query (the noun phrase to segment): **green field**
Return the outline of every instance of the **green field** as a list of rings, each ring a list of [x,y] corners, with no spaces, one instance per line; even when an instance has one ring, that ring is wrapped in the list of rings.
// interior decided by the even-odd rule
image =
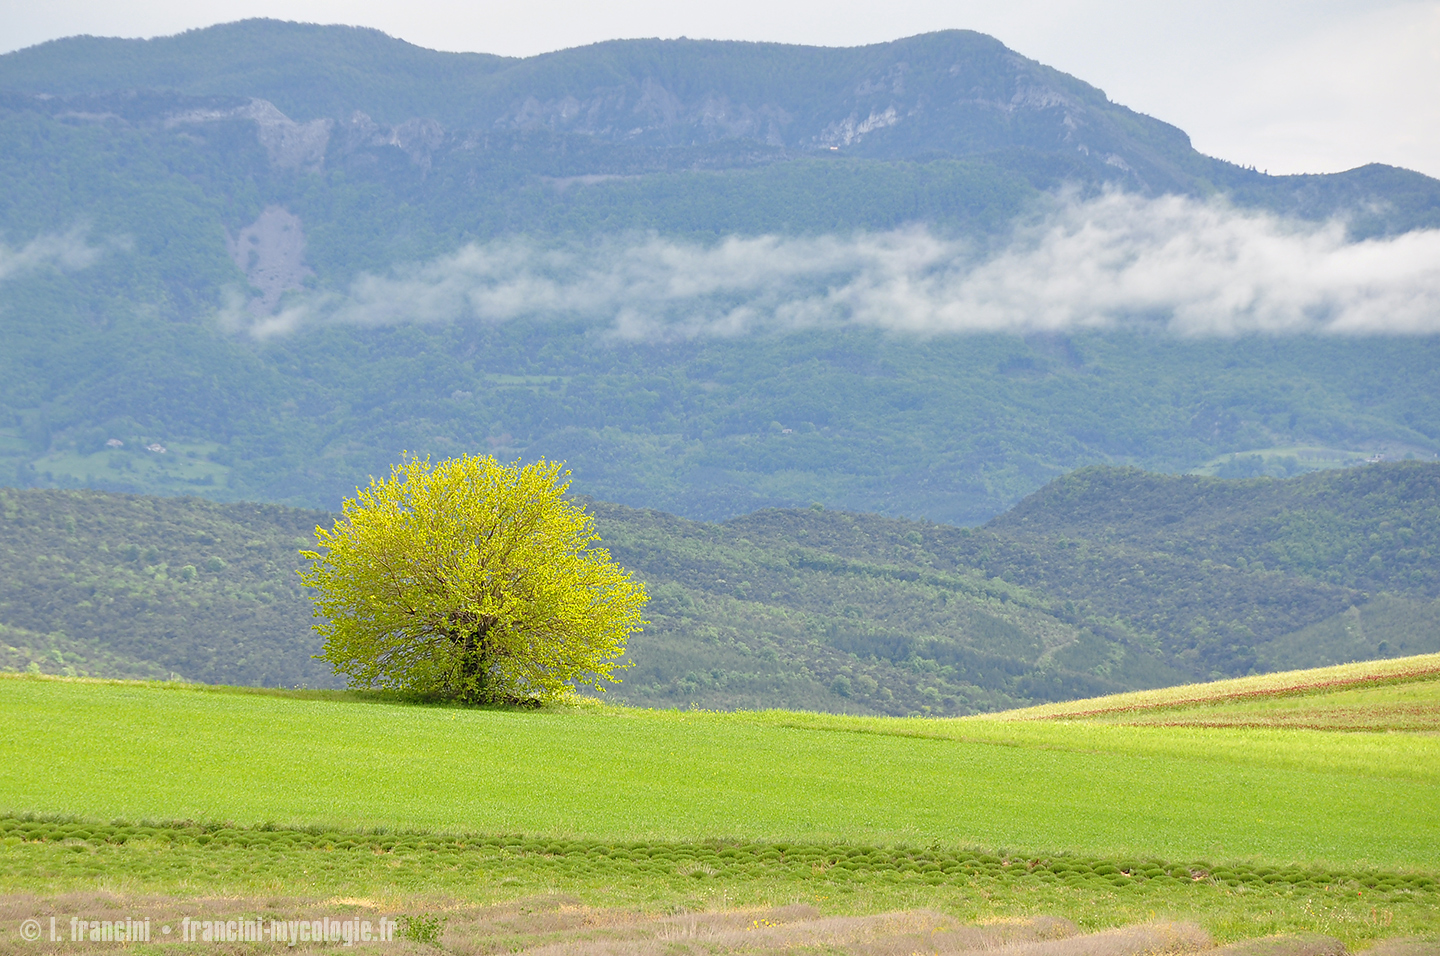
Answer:
[[[1434,716],[1440,682],[1440,654],[1426,657],[1132,695],[961,720],[872,718],[785,712],[650,711],[594,704],[534,711],[419,706],[356,693],[249,691],[188,685],[14,677],[0,679],[1,884],[13,901],[99,891],[110,904],[165,908],[194,897],[225,896],[239,913],[264,896],[291,902],[361,899],[376,907],[455,912],[451,937],[490,950],[498,932],[480,908],[523,901],[643,915],[806,905],[804,920],[925,909],[965,922],[1048,914],[1086,931],[1171,917],[1198,921],[1216,941],[1280,933],[1324,933],[1355,947],[1388,937],[1433,935],[1440,906],[1440,734],[1381,728],[1376,720],[1344,731],[1282,726],[1210,726],[1204,710],[1285,705],[1325,712],[1369,692]],[[1167,725],[1115,721],[1164,712]],[[530,946],[522,932],[505,947]]]

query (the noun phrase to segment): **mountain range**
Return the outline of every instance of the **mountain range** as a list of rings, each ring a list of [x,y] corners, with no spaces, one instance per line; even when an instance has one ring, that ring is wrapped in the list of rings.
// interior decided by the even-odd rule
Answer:
[[[419,178],[451,165],[482,175],[501,165],[543,175],[577,178],[761,166],[806,157],[910,161],[978,157],[1033,185],[1113,183],[1150,192],[1216,192],[1312,218],[1385,205],[1384,228],[1409,228],[1440,223],[1440,192],[1434,179],[1375,165],[1337,175],[1273,177],[1195,152],[1183,130],[1110,101],[1101,90],[1023,56],[984,34],[957,29],[862,47],[840,49],[687,39],[614,41],[522,59],[426,50],[368,29],[261,20],[238,22],[145,41],[75,36],[0,56],[0,88],[22,95],[9,104],[82,123],[148,125],[194,132],[218,124],[251,124],[272,166],[291,169],[335,167],[392,174],[405,165]]]
[[[1419,262],[1440,218],[1440,181],[1377,165],[1332,175],[1272,176],[1197,153],[1181,130],[1112,102],[1099,90],[972,32],[955,30],[851,49],[685,40],[622,40],[522,59],[428,51],[367,29],[251,20],[150,40],[70,37],[0,57],[0,479],[20,487],[83,487],[329,508],[404,452],[565,458],[581,490],[597,498],[709,520],[808,504],[961,524],[981,524],[1071,468],[1105,464],[1245,478],[1440,453],[1440,356],[1427,327],[1425,291],[1364,300],[1386,277],[1330,288],[1352,257]],[[1380,317],[1378,329],[1322,334],[1351,315]]]

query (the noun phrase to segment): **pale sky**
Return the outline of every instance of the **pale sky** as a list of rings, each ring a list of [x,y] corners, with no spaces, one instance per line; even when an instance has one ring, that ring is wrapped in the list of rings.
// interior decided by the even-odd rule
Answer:
[[[612,38],[681,36],[851,46],[949,28],[968,28],[991,34],[1022,54],[1069,72],[1105,90],[1111,99],[1179,126],[1202,152],[1276,173],[1333,172],[1376,161],[1440,175],[1440,0],[1031,0],[693,0],[681,4],[671,0],[530,0],[524,4],[489,0],[117,0],[0,0],[0,53],[75,33],[145,38],[253,16],[373,27],[425,47],[523,56]]]

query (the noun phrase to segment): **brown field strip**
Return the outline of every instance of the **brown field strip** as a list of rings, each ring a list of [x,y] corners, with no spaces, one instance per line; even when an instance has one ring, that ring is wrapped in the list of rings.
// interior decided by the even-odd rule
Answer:
[[[1128,693],[1065,703],[1044,705],[968,719],[989,720],[1079,720],[1198,708],[1206,708],[1288,698],[1320,697],[1350,691],[1435,681],[1440,681],[1440,653],[1414,657],[1264,675],[1210,683]],[[1421,730],[1432,730],[1440,720],[1430,707],[1421,705],[1408,715],[1397,709],[1393,715]],[[1361,724],[1350,718],[1341,721],[1345,729],[1358,729]],[[1222,726],[1241,726],[1247,724],[1217,718]],[[1383,706],[1374,709],[1374,718],[1391,709]],[[1263,720],[1257,726],[1292,725]],[[1193,727],[1197,721],[1180,722]],[[1245,715],[1253,723],[1256,715]]]
[[[1175,714],[1168,710],[1153,714],[1141,712],[1109,722],[1138,726],[1239,728],[1278,728],[1335,731],[1391,731],[1417,733],[1440,733],[1440,707],[1398,707],[1320,708],[1268,714],[1211,712],[1209,708],[1196,708],[1193,716],[1177,719]]]

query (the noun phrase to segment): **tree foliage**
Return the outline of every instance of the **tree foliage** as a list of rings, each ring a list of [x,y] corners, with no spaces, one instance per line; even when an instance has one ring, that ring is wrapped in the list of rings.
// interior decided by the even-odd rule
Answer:
[[[326,638],[322,657],[360,686],[393,688],[480,703],[552,699],[577,682],[601,688],[613,675],[628,636],[643,626],[646,589],[599,547],[592,516],[564,497],[569,485],[560,462],[502,465],[491,456],[462,456],[431,465],[428,458],[406,457],[385,480],[375,479],[346,503],[332,530],[316,528],[319,550],[301,552],[311,563],[300,575],[316,591],[317,630]]]

